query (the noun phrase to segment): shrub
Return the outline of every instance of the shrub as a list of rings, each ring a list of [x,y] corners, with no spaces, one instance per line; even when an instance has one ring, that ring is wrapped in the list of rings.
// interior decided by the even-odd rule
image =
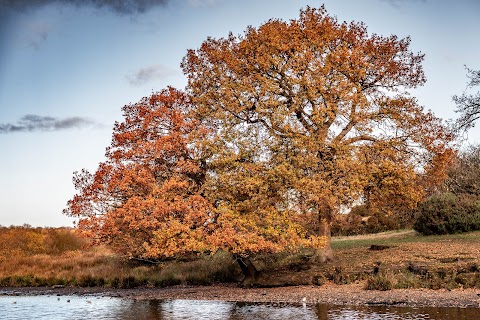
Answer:
[[[419,232],[425,235],[444,234],[452,234],[480,230],[480,200],[477,196],[465,195],[456,196],[451,193],[442,193],[431,197],[420,206],[418,216],[414,224],[414,229]]]
[[[45,253],[50,254],[60,254],[64,252],[69,251],[79,250],[86,246],[86,240],[79,237],[75,230],[66,228],[49,228],[43,230],[46,236],[44,242],[46,248]]]
[[[367,279],[367,282],[365,288],[367,290],[375,290],[386,291],[390,290],[394,288],[394,286],[392,282],[388,276],[384,275],[375,275]]]
[[[86,276],[82,276],[77,279],[77,285],[81,287],[93,287],[97,286],[97,279],[94,277],[90,275],[84,275]]]

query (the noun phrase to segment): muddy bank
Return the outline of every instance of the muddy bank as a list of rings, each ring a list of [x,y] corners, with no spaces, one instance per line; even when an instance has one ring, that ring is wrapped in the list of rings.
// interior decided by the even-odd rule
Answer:
[[[305,286],[266,288],[241,288],[229,285],[197,286],[188,287],[180,286],[165,288],[108,289],[104,288],[83,288],[69,287],[61,288],[41,287],[29,288],[25,287],[17,288],[0,288],[0,295],[89,295],[144,300],[156,299],[160,300],[179,299],[233,301],[237,302],[294,303],[346,305],[384,305],[418,307],[473,307],[480,308],[480,289],[433,290],[427,289],[398,289],[387,291],[379,291],[363,290],[364,283],[344,285],[326,284],[322,286]]]

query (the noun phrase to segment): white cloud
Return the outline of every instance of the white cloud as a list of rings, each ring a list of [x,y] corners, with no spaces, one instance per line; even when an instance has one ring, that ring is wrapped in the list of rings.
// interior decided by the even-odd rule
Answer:
[[[157,64],[142,68],[135,72],[131,74],[127,75],[127,79],[130,84],[135,86],[139,86],[147,83],[154,80],[159,79],[164,79],[171,76],[175,75],[176,73],[174,70],[164,65]]]
[[[166,5],[169,0],[143,0],[139,1],[129,0],[34,0],[0,0],[0,11],[6,11],[10,10],[23,11],[34,9],[54,4],[57,5],[71,5],[79,7],[84,6],[93,7],[99,9],[107,9],[122,15],[127,15],[145,12],[153,8]]]
[[[403,5],[410,3],[425,3],[428,1],[426,0],[382,0],[380,1],[386,2],[393,6],[398,8],[402,6]]]

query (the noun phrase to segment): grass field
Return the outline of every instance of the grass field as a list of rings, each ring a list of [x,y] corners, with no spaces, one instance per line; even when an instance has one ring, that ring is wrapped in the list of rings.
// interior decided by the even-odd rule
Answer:
[[[387,290],[397,288],[416,288],[445,289],[475,287],[480,288],[480,231],[462,234],[437,236],[422,236],[411,230],[399,230],[375,234],[344,237],[335,237],[331,240],[334,251],[334,261],[323,265],[312,265],[308,263],[309,252],[302,252],[279,259],[274,263],[266,263],[265,274],[258,282],[266,286],[304,284],[316,284],[320,285],[328,281],[338,284],[345,284],[357,282],[364,282],[367,289]],[[268,270],[272,265],[275,271]]]

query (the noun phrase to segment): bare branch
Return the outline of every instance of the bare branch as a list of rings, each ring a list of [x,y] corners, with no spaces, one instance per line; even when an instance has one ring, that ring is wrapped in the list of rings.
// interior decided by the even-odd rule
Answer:
[[[353,137],[346,140],[345,141],[346,145],[351,144],[361,141],[367,141],[376,142],[377,140],[375,137],[367,135],[358,135],[360,136]]]
[[[476,121],[480,118],[480,91],[475,94],[470,94],[465,91],[461,96],[454,95],[452,99],[456,103],[457,107],[455,111],[461,115],[456,121],[455,126],[458,131],[466,131],[474,126]],[[468,84],[467,83],[467,88],[472,88],[480,85],[480,70],[474,70],[466,68],[468,73],[467,76],[470,80]]]

